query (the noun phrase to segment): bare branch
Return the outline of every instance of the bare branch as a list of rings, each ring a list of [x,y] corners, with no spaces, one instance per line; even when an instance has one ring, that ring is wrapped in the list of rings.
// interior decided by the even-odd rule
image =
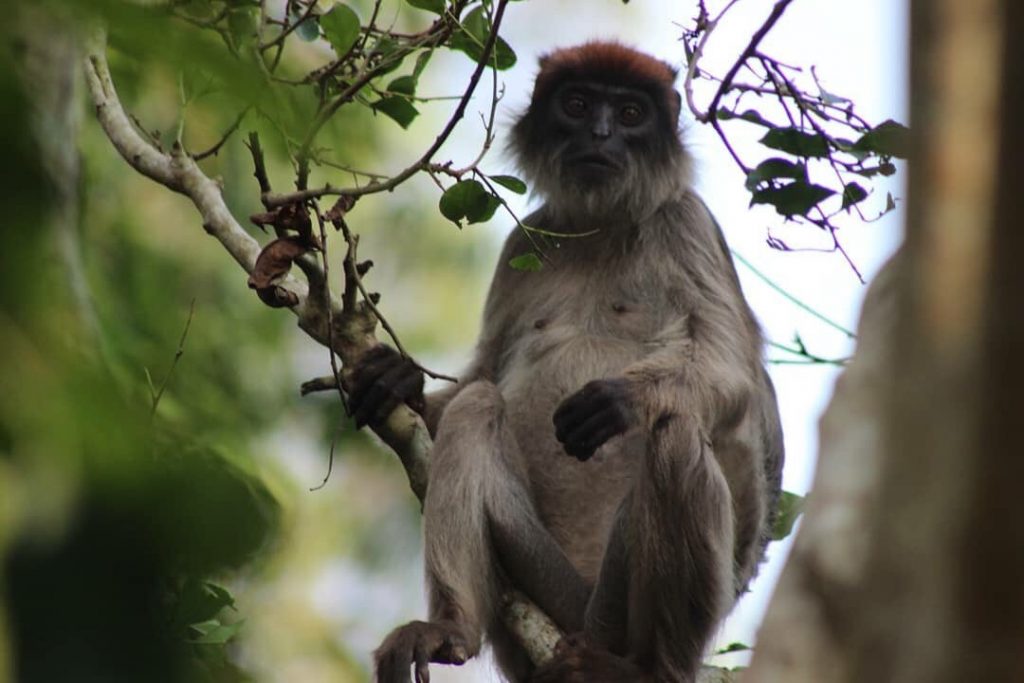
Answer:
[[[719,87],[709,105],[706,116],[716,118],[718,105],[722,97],[728,90],[738,71],[755,52],[759,44],[783,14],[792,0],[778,0],[771,12],[762,25],[753,35],[747,46],[722,80]]]

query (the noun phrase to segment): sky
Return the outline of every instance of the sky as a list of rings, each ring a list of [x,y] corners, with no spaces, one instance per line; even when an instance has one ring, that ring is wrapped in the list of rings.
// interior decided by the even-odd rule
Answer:
[[[854,3],[831,0],[796,0],[762,44],[762,50],[783,62],[804,67],[814,66],[823,85],[831,92],[853,99],[861,115],[875,123],[891,118],[907,123],[906,0],[864,0]],[[865,287],[838,253],[783,253],[767,247],[767,229],[792,245],[820,246],[822,237],[811,228],[787,226],[770,208],[748,209],[749,195],[743,185],[743,176],[713,132],[690,121],[683,124],[684,142],[696,159],[696,187],[723,227],[731,248],[782,288],[847,329],[854,329]],[[500,148],[509,124],[526,107],[538,56],[556,47],[573,45],[592,38],[615,38],[684,68],[681,27],[691,25],[697,3],[666,0],[544,0],[510,3],[502,33],[519,55],[516,67],[499,75],[506,92],[499,109],[498,144],[483,166],[490,173],[515,172]],[[770,371],[777,390],[786,441],[785,489],[802,495],[810,489],[817,442],[817,422],[831,392],[838,371],[834,366],[770,365]],[[744,290],[770,341],[790,343],[798,333],[810,351],[822,357],[843,358],[852,352],[852,341],[793,305],[742,265],[737,264]],[[865,202],[868,212],[878,213],[888,190],[898,199],[897,209],[876,223],[841,222],[841,241],[868,282],[902,238],[904,169]],[[767,0],[741,0],[709,41],[704,66],[720,75],[727,70],[775,3]],[[718,643],[751,642],[790,543],[773,543],[761,574],[722,629]],[[437,157],[452,158],[457,166],[475,157],[483,133],[477,114],[490,101],[485,78],[462,126]],[[440,93],[461,88],[473,66],[464,56],[440,54],[427,73],[423,94],[432,86]],[[460,667],[433,667],[431,679],[438,682],[499,680],[487,661]],[[769,156],[746,125],[738,124],[729,129],[741,156],[754,162]],[[436,133],[437,118],[422,117],[409,132],[425,139]],[[494,233],[495,255],[512,222],[495,219],[485,227]],[[699,82],[695,91],[698,104],[706,104],[712,93]],[[533,200],[510,198],[519,215],[525,215]],[[725,3],[709,0],[712,15]],[[769,351],[770,359],[784,355]]]

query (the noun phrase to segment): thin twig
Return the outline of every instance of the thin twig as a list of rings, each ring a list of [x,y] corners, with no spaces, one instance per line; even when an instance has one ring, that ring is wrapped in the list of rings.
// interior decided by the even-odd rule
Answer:
[[[789,301],[821,321],[852,339],[857,338],[853,332],[814,309],[784,289],[756,267],[739,253],[733,250],[732,252],[733,257],[747,268],[756,276]]]
[[[327,241],[327,233],[325,229],[324,220],[317,204],[313,202],[313,208],[317,218],[321,244],[321,260],[324,278],[323,286],[324,294],[324,307],[326,311],[327,323],[328,350],[332,372],[335,379],[338,394],[346,417],[351,413],[346,395],[342,386],[341,376],[334,347],[334,325],[329,280],[329,265]],[[330,478],[333,468],[334,457],[336,442],[342,428],[339,424],[332,439],[329,451],[328,467],[323,480],[319,485],[310,488],[310,492],[322,489]]]
[[[278,206],[298,201],[303,201],[327,195],[335,195],[356,197],[391,190],[419,171],[423,170],[454,130],[459,121],[463,118],[469,101],[474,93],[483,71],[487,66],[496,41],[503,16],[508,0],[499,0],[492,27],[482,54],[455,111],[433,143],[418,160],[396,175],[381,183],[370,183],[360,188],[335,188],[328,184],[321,188],[304,190],[286,194],[269,196],[265,199],[269,206]],[[345,92],[355,92],[351,86]]]
[[[287,16],[283,24],[285,28],[280,34],[265,43],[261,43],[258,48],[262,52],[276,46],[282,46],[285,39],[299,27],[302,23],[310,18],[317,5],[315,1],[309,3],[303,13],[297,21],[292,22]]]
[[[705,117],[716,118],[718,105],[722,97],[729,88],[738,71],[755,52],[759,44],[783,14],[792,0],[778,0],[771,12],[762,25],[753,35],[747,46],[733,65],[723,78],[721,83],[705,113]],[[709,119],[705,118],[705,122]]]
[[[171,366],[162,381],[158,390],[152,395],[152,384],[150,381],[152,403],[150,415],[155,415],[160,401],[168,385],[169,381],[175,370],[179,360],[184,352],[184,347],[194,315],[195,305],[195,298],[192,298],[190,305],[189,313],[176,350]]]
[[[194,160],[199,161],[218,154],[220,150],[230,137],[239,127],[245,116],[251,108],[247,106],[243,111],[238,114],[231,126],[227,129],[218,142],[208,149],[202,152],[191,155]]]
[[[783,359],[771,359],[769,362],[773,364],[822,365],[829,365],[844,366],[849,360],[848,358],[834,359],[822,357],[811,353],[800,342],[797,348],[791,347],[777,342],[767,341],[768,346],[805,359],[802,361],[798,361]]]
[[[353,234],[345,221],[341,220],[335,224],[341,230],[346,241],[350,246],[346,259],[345,273],[346,277],[346,290],[343,297],[350,302],[348,310],[355,306],[355,292],[349,285],[354,284],[356,289],[362,296],[362,300],[377,319],[382,328],[387,332],[400,354],[411,362],[421,371],[429,377],[457,383],[457,378],[430,370],[416,362],[402,344],[394,329],[376,306],[375,297],[368,292],[362,281],[356,261],[357,256],[355,247],[359,237]]]

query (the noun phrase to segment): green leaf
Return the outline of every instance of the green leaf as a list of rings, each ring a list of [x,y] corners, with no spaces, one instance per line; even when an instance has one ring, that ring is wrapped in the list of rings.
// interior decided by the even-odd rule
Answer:
[[[868,193],[862,186],[855,182],[851,182],[844,186],[842,201],[842,208],[847,209],[864,200],[868,195]]]
[[[748,651],[752,649],[751,646],[741,642],[733,642],[728,645],[715,651],[715,655],[725,654],[730,653]]]
[[[796,181],[779,187],[767,187],[752,193],[751,205],[758,204],[772,204],[779,214],[788,217],[795,215],[805,215],[816,205],[828,197],[836,193],[833,190],[817,185],[802,181]]]
[[[408,127],[419,114],[418,110],[412,105],[406,97],[402,96],[395,96],[391,97],[386,97],[372,104],[373,109],[387,116],[397,122],[403,129]]]
[[[217,620],[211,620],[190,625],[190,629],[195,635],[188,641],[197,644],[225,644],[234,638],[241,629],[244,622],[240,621],[232,624],[223,624]]]
[[[475,8],[467,14],[460,28],[452,36],[449,42],[449,47],[463,52],[476,62],[480,61],[483,55],[483,49],[490,35],[491,25],[486,16],[482,6]],[[504,70],[516,65],[516,55],[508,44],[502,38],[498,37],[495,42],[492,53],[487,62],[487,66],[496,66],[498,70]]]
[[[768,159],[762,162],[748,174],[745,185],[749,191],[753,191],[762,183],[766,181],[781,178],[787,178],[800,181],[807,181],[806,165],[800,163],[796,163],[778,157]]]
[[[491,219],[494,215],[496,211],[501,205],[501,200],[491,193],[487,193],[485,202],[474,207],[474,211],[467,214],[467,219],[470,224],[485,222]]]
[[[225,607],[234,607],[234,598],[227,590],[222,587],[212,583],[189,578],[182,584],[175,609],[175,621],[182,627],[212,619]]]
[[[461,220],[466,219],[469,224],[482,222],[490,219],[500,204],[500,200],[489,192],[479,181],[472,179],[460,181],[445,191],[439,202],[439,209],[444,216],[461,227]]]
[[[343,4],[338,4],[320,18],[320,26],[339,57],[346,55],[355,44],[361,33],[361,22],[354,10]]]
[[[890,162],[886,162],[874,167],[865,167],[850,169],[855,173],[863,177],[870,178],[877,175],[890,176],[895,173],[895,166]]]
[[[402,76],[393,80],[387,87],[387,91],[411,96],[415,95],[415,91],[418,84],[417,78],[413,76]]]
[[[232,594],[225,588],[208,581],[204,583],[204,587],[211,597],[220,604],[221,607],[235,607],[235,600]]]
[[[385,35],[381,35],[376,41],[370,51],[370,55],[374,58],[375,63],[379,64],[376,69],[377,75],[383,75],[394,71],[400,68],[406,56],[403,46],[396,41]]]
[[[776,149],[801,157],[825,157],[828,153],[828,142],[824,137],[818,134],[810,134],[792,127],[775,128],[767,132],[760,142],[769,148]]]
[[[209,0],[189,0],[180,6],[180,10],[196,19],[211,19],[215,17],[217,13],[215,8]]]
[[[311,15],[301,21],[293,32],[302,40],[306,42],[311,42],[319,38],[320,32],[317,15]],[[303,15],[294,13],[289,17],[293,23],[300,20]]]
[[[769,128],[776,128],[775,124],[763,118],[760,113],[755,110],[751,109],[739,114],[724,108],[720,108],[716,111],[716,115],[719,120],[730,120],[735,118],[739,118],[746,121]]]
[[[523,181],[516,177],[507,175],[497,175],[495,176],[489,176],[490,180],[508,189],[517,194],[525,194],[527,190],[527,186]]]
[[[790,534],[797,519],[803,510],[805,498],[787,491],[783,491],[778,501],[776,515],[771,534],[772,540],[782,540]]]
[[[867,152],[856,148],[854,143],[848,139],[835,137],[833,141],[836,145],[838,149],[852,156],[859,161],[862,161],[871,155]]]
[[[412,75],[417,80],[422,74],[434,53],[434,49],[427,49],[419,54],[416,59]]]
[[[536,253],[529,252],[512,258],[509,262],[509,266],[516,270],[532,272],[541,270],[542,266],[542,261]]]
[[[443,15],[445,10],[445,0],[405,0],[413,7],[432,12],[439,15]]]
[[[829,92],[820,86],[818,86],[819,92],[819,97],[824,104],[833,105],[838,105],[844,103],[851,103],[850,99]]]
[[[258,15],[255,9],[248,8],[232,9],[228,15],[227,21],[228,29],[236,45],[254,41],[258,27]]]
[[[866,133],[854,144],[854,149],[861,151],[871,152],[880,155],[907,159],[910,144],[909,135],[909,128],[892,120],[887,120]]]

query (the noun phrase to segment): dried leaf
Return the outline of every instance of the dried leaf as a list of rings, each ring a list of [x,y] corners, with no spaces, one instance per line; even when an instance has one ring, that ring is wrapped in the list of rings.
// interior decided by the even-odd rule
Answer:
[[[332,223],[338,229],[340,229],[346,214],[355,206],[356,200],[354,197],[344,195],[339,197],[332,207],[324,214],[324,218]]]
[[[292,306],[298,303],[297,295],[276,284],[288,274],[294,260],[309,250],[309,245],[300,237],[289,236],[276,239],[266,245],[258,257],[253,270],[248,279],[248,286],[256,291],[262,301],[272,307]]]
[[[319,238],[312,230],[312,221],[305,205],[301,203],[294,203],[265,212],[251,215],[250,220],[263,230],[268,225],[273,226],[277,232],[287,231],[296,232],[301,243],[309,249],[322,249]]]

